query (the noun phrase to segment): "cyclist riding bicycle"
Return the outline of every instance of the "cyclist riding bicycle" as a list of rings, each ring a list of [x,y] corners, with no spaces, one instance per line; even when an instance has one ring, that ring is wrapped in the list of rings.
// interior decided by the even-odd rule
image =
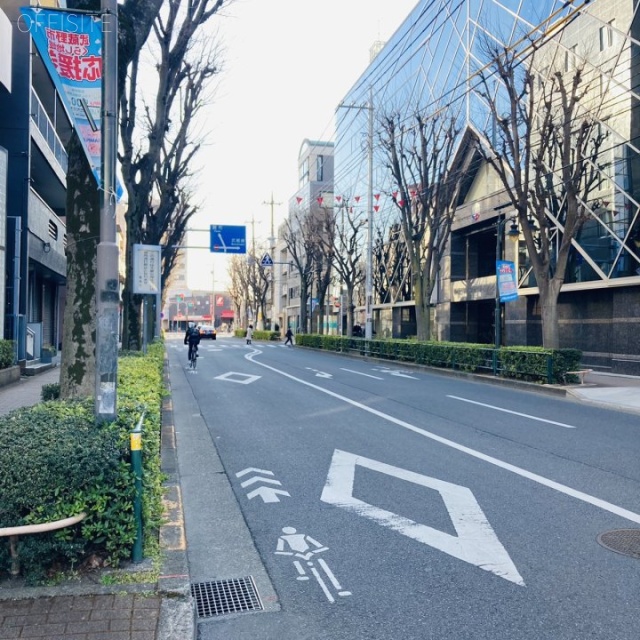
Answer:
[[[195,354],[197,358],[198,345],[200,341],[200,331],[198,326],[193,323],[189,323],[185,336],[184,340],[184,344],[188,346],[188,361],[191,362],[192,357],[192,353],[195,349]]]

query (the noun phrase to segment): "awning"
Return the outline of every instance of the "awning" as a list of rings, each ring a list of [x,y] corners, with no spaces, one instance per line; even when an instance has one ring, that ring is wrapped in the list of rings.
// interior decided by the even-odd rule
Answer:
[[[234,312],[231,310],[223,310],[220,315],[221,320],[222,319],[233,319],[234,317]]]

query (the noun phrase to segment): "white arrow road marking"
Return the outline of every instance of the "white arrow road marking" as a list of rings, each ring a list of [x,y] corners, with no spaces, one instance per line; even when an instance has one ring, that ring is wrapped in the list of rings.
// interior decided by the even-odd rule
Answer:
[[[248,474],[252,472],[267,475],[273,476],[274,474],[272,471],[251,467],[236,473],[236,477],[241,477]]]
[[[251,492],[247,494],[248,499],[252,499],[257,496],[261,497],[265,503],[271,503],[280,501],[276,494],[290,497],[290,495],[287,491],[274,488],[270,487],[263,486],[258,488]]]
[[[368,374],[357,371],[344,368],[341,368],[341,370],[351,373],[363,376],[368,377],[379,380],[385,379],[381,377]]]
[[[278,374],[343,402],[400,427],[460,452],[556,491],[636,523],[640,524],[640,514],[624,508],[527,470],[438,435],[429,431],[330,390],[316,385],[286,372],[261,362],[248,358],[255,364]]]
[[[563,423],[536,417],[529,414],[522,413],[475,401],[452,395],[448,395],[447,397],[469,403],[489,408],[494,410],[516,415],[534,420],[572,429],[577,428],[574,426]]]
[[[327,373],[308,367],[305,369],[315,372],[316,376],[316,377],[327,378],[332,378],[332,374]]]
[[[281,482],[274,479],[259,477],[261,476],[255,476],[241,483],[241,486],[244,488],[253,484],[260,482],[279,486],[283,486]]]
[[[365,517],[410,538],[418,541],[519,585],[524,586],[523,580],[495,533],[470,489],[336,449],[334,453],[321,500]],[[454,536],[365,502],[353,496],[356,465],[388,475],[437,491],[441,496],[458,535]]]
[[[377,369],[372,369],[375,371],[379,371],[383,373],[387,373],[394,376],[399,377],[408,378],[416,380],[419,379],[415,377],[407,374],[405,374],[398,370],[392,370],[388,368],[379,368]]]

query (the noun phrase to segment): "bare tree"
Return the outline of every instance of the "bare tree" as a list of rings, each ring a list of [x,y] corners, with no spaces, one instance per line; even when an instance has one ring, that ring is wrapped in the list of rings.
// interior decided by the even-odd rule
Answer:
[[[549,73],[535,73],[537,50],[530,46],[526,60],[515,50],[488,43],[484,45],[492,62],[481,74],[481,94],[489,107],[493,122],[491,131],[486,131],[484,145],[479,145],[480,152],[497,173],[510,203],[516,212],[538,288],[541,310],[543,347],[559,348],[558,299],[564,281],[572,242],[591,213],[588,201],[601,169],[598,165],[598,155],[605,136],[584,104],[590,88],[585,80],[585,64],[574,58],[571,70],[552,69]],[[497,96],[489,88],[497,77],[500,89]]]
[[[229,276],[229,285],[228,290],[234,309],[234,316],[237,320],[237,324],[241,326],[245,326],[246,316],[246,302],[249,298],[249,283],[250,277],[249,273],[250,265],[244,256],[238,255],[232,255],[229,262],[228,274]]]
[[[455,209],[461,186],[460,174],[452,167],[453,152],[458,138],[459,129],[454,118],[450,117],[443,111],[426,115],[416,110],[413,115],[411,126],[405,125],[398,114],[383,116],[380,136],[381,144],[387,155],[387,165],[397,189],[394,200],[399,213],[399,220],[411,270],[413,297],[415,302],[417,333],[418,340],[428,340],[431,336],[430,303],[432,294],[437,281],[439,266],[449,240]]]
[[[126,281],[123,295],[124,307],[123,344],[132,349],[140,348],[140,296],[133,294],[133,245],[139,243],[167,245],[163,252],[163,272],[168,272],[173,260],[171,255],[182,241],[188,220],[197,210],[191,202],[188,181],[191,176],[191,162],[201,145],[191,139],[193,120],[201,107],[208,82],[218,71],[215,48],[203,48],[198,35],[204,25],[225,4],[225,0],[168,0],[165,7],[154,23],[154,48],[157,52],[157,90],[154,104],[144,106],[142,119],[138,114],[139,77],[141,66],[141,52],[132,59],[126,91],[120,94],[120,130],[123,148],[120,158],[126,191],[128,195],[126,259]],[[146,135],[142,144],[138,130],[141,118]]]
[[[408,301],[412,299],[412,291],[409,277],[410,271],[405,244],[399,224],[395,223],[389,226],[383,225],[376,226],[372,249],[373,257],[373,287],[376,298],[382,302]]]
[[[343,198],[339,205],[328,211],[324,224],[324,231],[320,236],[327,264],[331,264],[339,281],[340,286],[346,289],[346,330],[347,336],[351,336],[353,331],[355,303],[354,298],[356,288],[364,282],[365,276],[363,253],[362,230],[366,222],[359,217],[354,217],[352,208],[349,204],[349,198]]]
[[[319,250],[319,241],[322,229],[322,219],[313,211],[307,211],[295,212],[284,224],[284,228],[282,238],[286,246],[290,261],[300,278],[300,322],[304,332],[313,330],[309,324],[310,317],[308,313],[307,300],[311,296],[314,270]]]
[[[252,317],[266,319],[267,294],[269,290],[269,275],[266,267],[263,266],[258,259],[258,255],[264,254],[264,247],[261,248],[253,249],[247,254],[247,262],[248,266],[247,273],[247,300],[252,312]]]
[[[68,149],[67,194],[66,215],[67,223],[67,279],[66,283],[67,295],[63,324],[62,357],[60,377],[61,396],[66,399],[92,397],[95,391],[96,287],[96,256],[100,230],[100,200],[96,183],[76,133],[74,133]],[[127,0],[119,5],[118,64],[119,92],[123,90],[123,81],[128,65],[145,44],[153,23],[161,8],[164,0]],[[89,10],[96,11],[100,9],[100,0],[68,0],[67,5],[68,9]]]

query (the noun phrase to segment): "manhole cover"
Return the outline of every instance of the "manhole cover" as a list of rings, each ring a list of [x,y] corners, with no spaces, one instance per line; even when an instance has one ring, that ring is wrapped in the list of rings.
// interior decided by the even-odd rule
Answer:
[[[196,602],[197,614],[198,618],[206,618],[225,614],[249,611],[262,610],[263,606],[257,591],[253,578],[249,576],[244,578],[195,583],[191,585],[191,593]]]
[[[640,529],[620,529],[603,533],[598,536],[597,541],[606,548],[615,552],[635,558],[640,559]]]

